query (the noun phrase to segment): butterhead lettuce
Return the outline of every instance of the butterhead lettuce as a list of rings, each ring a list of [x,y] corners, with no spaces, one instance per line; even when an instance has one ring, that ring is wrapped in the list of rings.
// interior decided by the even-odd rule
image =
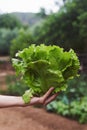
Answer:
[[[17,58],[13,59],[12,58],[13,65],[16,70],[17,74],[21,76],[25,83],[29,86],[29,90],[27,90],[23,96],[25,103],[28,103],[33,96],[35,95],[40,96],[44,94],[49,88],[53,86],[55,89],[54,88],[54,93],[58,93],[57,92],[66,90],[67,86],[67,81],[72,78],[73,78],[78,75],[78,71],[80,66],[79,60],[74,50],[70,49],[70,51],[64,51],[64,49],[59,47],[59,46],[52,45],[47,46],[43,44],[39,45],[35,46],[37,45],[32,44],[29,48],[25,48],[24,50],[18,52],[16,55]]]

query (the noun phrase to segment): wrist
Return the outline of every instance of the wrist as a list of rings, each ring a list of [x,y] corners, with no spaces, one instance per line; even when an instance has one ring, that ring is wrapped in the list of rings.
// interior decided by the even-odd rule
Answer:
[[[27,104],[25,104],[24,99],[23,101],[22,97],[17,97],[17,101],[15,105],[21,107],[27,106]]]

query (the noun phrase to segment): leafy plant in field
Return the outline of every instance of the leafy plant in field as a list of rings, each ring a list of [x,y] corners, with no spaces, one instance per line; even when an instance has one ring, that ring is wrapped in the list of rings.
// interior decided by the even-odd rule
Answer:
[[[61,48],[57,46],[46,46],[43,44],[36,46],[34,44],[30,46],[28,47],[30,48],[26,48],[22,51],[20,51],[16,54],[17,58],[12,60],[13,61],[13,65],[15,68],[17,72],[17,74],[21,75],[22,78],[29,87],[30,89],[26,91],[24,95],[23,94],[23,98],[26,103],[30,101],[31,97],[34,95],[40,96],[44,94],[51,86],[54,86],[54,93],[58,93],[57,92],[66,90],[67,86],[67,82],[68,80],[77,76],[78,70],[80,66],[80,64],[78,58],[73,50],[71,48],[69,52],[64,51],[63,48]]]
[[[25,91],[26,90],[29,88],[22,82],[24,81],[20,81],[15,75],[11,76],[7,76],[6,78],[6,82],[8,86],[7,89],[6,94],[19,96],[23,95],[23,94]]]
[[[0,89],[0,94],[9,95],[22,96],[24,92],[28,89],[27,85],[25,85],[23,81],[18,79],[19,78],[14,75],[9,75],[5,77],[7,78],[6,79],[7,89],[5,90]]]
[[[70,113],[73,118],[77,118],[80,123],[87,123],[87,96],[80,99],[82,100],[79,101],[73,101],[71,104]]]
[[[62,101],[58,101],[56,100],[51,103],[47,106],[47,110],[50,111],[54,112],[63,116],[64,116],[77,120],[81,123],[87,123],[87,97],[82,97],[84,98],[80,98],[82,99],[78,101],[76,100],[72,101],[70,104],[66,104]]]

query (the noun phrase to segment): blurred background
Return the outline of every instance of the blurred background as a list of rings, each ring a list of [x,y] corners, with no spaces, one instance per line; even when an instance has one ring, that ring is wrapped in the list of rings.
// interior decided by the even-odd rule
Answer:
[[[43,130],[50,130],[48,129],[57,130],[74,130],[72,129],[81,130],[79,129],[87,130],[87,0],[36,0],[38,1],[32,0],[33,1],[25,0],[0,0],[0,94],[13,95],[17,96],[21,96],[27,88],[25,84],[16,77],[14,68],[12,67],[11,60],[15,55],[18,51],[33,44],[39,45],[39,44],[43,43],[47,45],[57,45],[63,48],[68,51],[71,47],[76,52],[78,57],[80,61],[81,66],[79,72],[80,76],[68,82],[68,88],[66,92],[61,92],[57,99],[45,107],[45,111],[36,107],[34,108],[22,108],[24,109],[12,108],[14,109],[9,108],[5,110],[1,109],[0,114],[2,117],[0,120],[0,128],[7,130],[20,130],[30,129],[34,130],[38,129]],[[16,112],[18,112],[19,116],[15,117]],[[11,127],[12,121],[14,125]],[[23,118],[22,122],[19,121]],[[39,116],[35,116],[35,114],[38,115]],[[85,125],[80,125],[83,123]],[[29,124],[27,127],[27,123]],[[61,127],[60,125],[61,122]]]

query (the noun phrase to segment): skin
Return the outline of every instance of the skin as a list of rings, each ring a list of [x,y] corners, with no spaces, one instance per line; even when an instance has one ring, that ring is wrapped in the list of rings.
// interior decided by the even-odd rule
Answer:
[[[25,104],[21,96],[9,96],[5,95],[7,96],[3,95],[0,95],[0,108],[15,107],[15,106],[20,107],[24,107],[32,105],[41,105],[45,106],[46,105],[55,99],[58,95],[58,93],[57,93],[53,95],[50,94],[53,92],[54,88],[52,87],[41,97],[32,97],[31,100],[28,104]]]

